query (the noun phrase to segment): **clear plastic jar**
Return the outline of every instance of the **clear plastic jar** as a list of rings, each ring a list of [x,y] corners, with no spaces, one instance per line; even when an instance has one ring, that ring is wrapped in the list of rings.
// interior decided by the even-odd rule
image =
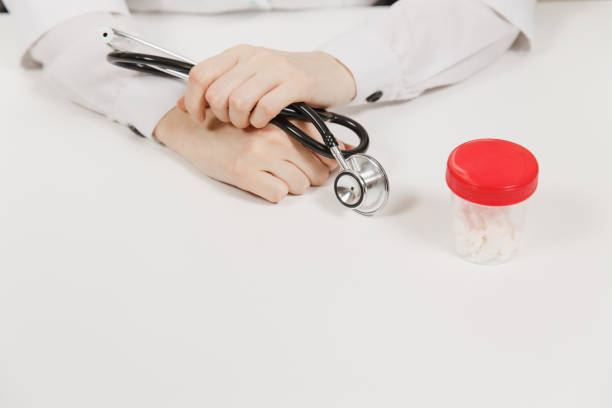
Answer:
[[[456,251],[460,256],[469,261],[481,264],[499,264],[507,261],[515,254],[519,247],[527,206],[527,201],[507,206],[487,206],[474,203],[465,200],[453,193],[452,198],[452,226]]]
[[[449,157],[446,178],[452,193],[452,226],[456,251],[460,256],[469,261],[481,264],[499,264],[507,261],[518,251],[524,223],[528,199],[536,189],[539,169],[535,157],[526,149],[515,143],[494,139],[481,139],[465,143],[456,148]]]

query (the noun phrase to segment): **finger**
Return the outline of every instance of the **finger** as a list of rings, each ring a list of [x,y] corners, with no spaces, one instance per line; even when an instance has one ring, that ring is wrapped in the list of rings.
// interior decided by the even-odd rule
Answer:
[[[272,203],[277,203],[283,199],[288,194],[289,190],[288,185],[284,181],[273,175],[265,171],[256,171],[247,176],[231,182],[232,184],[241,189],[252,193]]]
[[[192,119],[197,123],[202,123],[205,118],[205,110],[208,105],[204,96],[210,86],[215,80],[233,67],[238,62],[238,57],[232,54],[222,54],[210,58],[198,64],[190,70],[189,78],[185,94],[185,106]]]
[[[251,78],[255,74],[254,67],[243,65],[237,65],[214,81],[209,87],[205,94],[206,101],[217,118],[224,122],[230,122],[229,111],[229,97],[235,90]]]
[[[277,161],[266,163],[265,170],[269,172],[285,182],[288,186],[288,190],[291,194],[300,195],[306,191],[311,184],[309,178],[294,164],[285,160],[277,160]]]
[[[245,82],[232,93],[229,98],[229,117],[232,124],[239,128],[247,128],[250,124],[249,120],[251,112],[260,99],[267,93],[276,87],[279,83],[279,79],[269,74],[257,74]]]
[[[185,100],[183,95],[177,102],[177,108],[181,110],[182,112],[187,113],[188,113],[186,108],[185,105]]]
[[[257,128],[264,128],[273,118],[279,114],[282,109],[294,102],[299,102],[302,97],[302,92],[289,82],[284,82],[263,96],[258,102],[250,118],[250,123]]]
[[[292,146],[287,148],[285,154],[286,160],[292,163],[303,172],[310,181],[310,185],[317,186],[324,184],[330,173],[329,167],[319,159],[316,155],[296,141],[291,139]]]

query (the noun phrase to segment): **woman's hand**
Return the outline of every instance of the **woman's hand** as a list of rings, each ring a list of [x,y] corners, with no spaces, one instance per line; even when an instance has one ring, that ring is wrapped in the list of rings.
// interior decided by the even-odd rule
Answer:
[[[212,114],[206,115],[206,120],[200,124],[195,123],[184,113],[177,109],[172,109],[158,124],[155,131],[156,138],[185,158],[210,177],[248,191],[274,203],[278,202],[289,193],[298,195],[304,193],[309,187],[324,184],[332,170],[336,168],[336,162],[312,153],[279,129],[271,125],[262,129],[249,128],[245,130],[220,122]],[[317,138],[317,133],[310,124],[295,122],[305,131]]]
[[[303,53],[285,52],[245,45],[239,45],[200,63],[191,70],[185,96],[179,100],[178,107],[190,115],[194,122],[201,124],[206,119],[206,108],[210,108],[216,117],[223,122],[230,123],[239,128],[245,128],[251,125],[257,128],[263,128],[285,107],[294,102],[305,102],[312,106],[324,108],[349,102],[355,96],[356,86],[352,75],[348,69],[334,57],[324,52],[307,52]]]

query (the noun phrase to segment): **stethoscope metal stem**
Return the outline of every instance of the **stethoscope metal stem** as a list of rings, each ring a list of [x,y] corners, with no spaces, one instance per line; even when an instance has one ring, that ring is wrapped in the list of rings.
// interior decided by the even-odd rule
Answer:
[[[108,27],[101,28],[102,35],[108,45],[116,51],[124,51],[128,52],[128,50],[118,48],[113,42],[116,38],[121,38],[136,42],[136,43],[155,50],[167,55],[168,56],[193,65],[198,64],[195,61],[151,43],[136,36],[114,28]],[[172,75],[171,71],[167,73]]]
[[[156,69],[171,76],[187,81],[188,81],[189,77],[189,75],[169,69],[167,69],[160,67],[153,67]]]
[[[349,166],[344,157],[338,146],[335,146],[330,148],[330,150],[332,154],[338,163],[342,170],[349,170]]]

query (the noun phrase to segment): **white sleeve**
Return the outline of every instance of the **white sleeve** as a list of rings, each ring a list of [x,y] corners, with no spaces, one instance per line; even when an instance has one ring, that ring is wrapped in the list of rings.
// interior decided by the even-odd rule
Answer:
[[[16,26],[19,32],[18,40],[19,40],[20,49],[24,52],[44,34],[52,28],[74,17],[90,13],[103,12],[112,13],[129,14],[125,0],[3,0],[10,13],[10,17],[17,20]]]
[[[33,44],[24,40],[23,47],[24,52],[23,63],[27,66],[42,66],[44,75],[61,94],[78,104],[128,126],[142,135],[151,137],[156,124],[175,104],[179,97],[184,94],[184,84],[175,80],[140,74],[116,67],[106,61],[106,56],[111,50],[99,37],[98,30],[99,26],[110,26],[130,32],[137,32],[135,25],[123,2],[113,1],[107,3],[121,3],[125,9],[118,14],[109,6],[106,10],[95,12],[73,16],[75,10],[83,11],[82,6],[71,8],[66,5],[72,2],[15,0],[7,2],[12,18],[27,22],[32,14],[35,20],[43,20],[35,16],[44,14],[52,3],[62,9],[54,18],[48,17],[44,23],[32,25],[32,31],[37,31],[36,36],[28,32],[24,34]],[[106,2],[75,2],[82,5],[90,3],[103,4]]]
[[[369,20],[325,44],[321,49],[342,61],[353,73],[357,86],[357,94],[352,104],[382,101],[400,100],[413,98],[434,87],[453,84],[470,76],[488,65],[507,51],[519,37],[530,38],[535,0],[400,0],[377,17]]]

